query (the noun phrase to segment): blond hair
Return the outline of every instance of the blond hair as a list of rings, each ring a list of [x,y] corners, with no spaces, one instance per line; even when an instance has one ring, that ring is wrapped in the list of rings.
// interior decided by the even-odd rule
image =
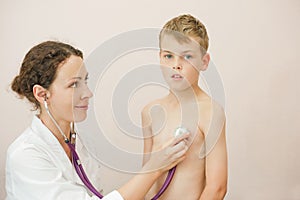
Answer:
[[[163,35],[166,34],[170,34],[174,35],[177,40],[185,42],[191,40],[187,37],[191,37],[199,43],[199,44],[205,52],[208,50],[209,42],[209,40],[207,32],[205,26],[197,19],[191,15],[187,14],[185,14],[174,18],[168,21],[163,27],[159,35],[159,44],[161,44],[161,40]]]

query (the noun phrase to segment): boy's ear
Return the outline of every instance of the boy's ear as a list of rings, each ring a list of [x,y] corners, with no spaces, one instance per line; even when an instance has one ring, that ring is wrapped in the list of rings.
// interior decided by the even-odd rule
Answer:
[[[49,90],[47,90],[43,87],[37,84],[33,86],[33,94],[35,98],[36,98],[39,103],[43,104],[44,100],[50,97],[48,96],[50,95],[48,91]]]
[[[201,67],[201,71],[205,71],[208,67],[210,60],[210,56],[207,52],[202,58],[202,63],[203,65]]]

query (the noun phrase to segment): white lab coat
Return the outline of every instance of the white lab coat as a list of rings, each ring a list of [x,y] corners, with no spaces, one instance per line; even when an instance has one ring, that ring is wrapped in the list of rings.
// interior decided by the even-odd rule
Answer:
[[[26,129],[10,146],[7,151],[6,172],[6,187],[7,195],[6,200],[95,200],[99,198],[91,194],[81,181],[68,157],[59,142],[46,126],[41,121],[38,117],[34,116],[31,126]],[[76,144],[84,168],[94,169],[90,166],[86,166],[92,160],[82,147],[80,152],[78,149],[79,144]],[[123,200],[122,196],[115,190],[104,197],[103,200]],[[97,172],[90,173],[87,170],[87,175],[91,177],[91,182],[95,184],[95,181]],[[93,185],[98,189],[100,185]],[[98,166],[93,167],[97,171]],[[75,142],[79,143],[79,139]]]

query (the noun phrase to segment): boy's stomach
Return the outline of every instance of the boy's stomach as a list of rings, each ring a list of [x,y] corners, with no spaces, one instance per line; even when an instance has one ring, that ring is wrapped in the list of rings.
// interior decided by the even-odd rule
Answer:
[[[182,162],[177,165],[175,174],[170,184],[166,190],[158,200],[175,200],[179,199],[190,200],[198,200],[205,186],[205,158],[200,158],[200,151],[204,141],[204,137],[200,130],[195,136],[192,143],[189,147],[186,157]],[[167,174],[167,172],[159,178],[153,186],[150,192],[152,196],[151,198],[157,193],[162,186],[165,181]]]
[[[200,160],[199,158],[195,159],[188,158],[177,166],[176,171],[172,180],[170,184],[166,190],[159,199],[162,200],[175,200],[179,199],[190,200],[198,200],[205,186],[205,160],[203,159]],[[162,186],[166,179],[167,173],[159,178],[153,187],[152,193],[154,194],[152,197],[157,193]]]
[[[205,146],[201,146],[204,144],[204,135],[199,129],[192,132],[192,141],[190,141],[189,148],[185,160],[178,164],[173,179],[168,187],[159,199],[160,200],[175,200],[179,199],[190,200],[198,200],[205,186],[205,158],[200,158],[201,147],[205,149]],[[171,132],[168,130],[163,130],[164,132],[158,135],[153,138],[153,145],[152,150],[155,151],[174,136],[170,134],[165,134]],[[153,186],[150,191],[146,199],[151,199],[160,189],[165,181],[166,177],[168,173],[167,172],[159,178]],[[188,126],[189,130],[192,129]]]

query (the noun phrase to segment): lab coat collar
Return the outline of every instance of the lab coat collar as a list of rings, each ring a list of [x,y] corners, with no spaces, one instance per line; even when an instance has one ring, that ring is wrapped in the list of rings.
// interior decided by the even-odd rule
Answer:
[[[35,115],[33,118],[32,122],[31,127],[35,134],[36,134],[47,144],[53,148],[51,149],[59,149],[63,150],[63,149],[60,144],[56,137],[53,134],[43,123],[38,116]]]
[[[34,116],[31,124],[31,128],[36,135],[47,145],[47,148],[50,148],[53,153],[54,153],[56,158],[59,159],[61,164],[62,164],[61,169],[63,169],[65,176],[68,176],[68,178],[75,181],[76,182],[78,182],[78,178],[73,166],[63,148],[57,139],[53,134],[43,123],[38,117],[39,116]]]

